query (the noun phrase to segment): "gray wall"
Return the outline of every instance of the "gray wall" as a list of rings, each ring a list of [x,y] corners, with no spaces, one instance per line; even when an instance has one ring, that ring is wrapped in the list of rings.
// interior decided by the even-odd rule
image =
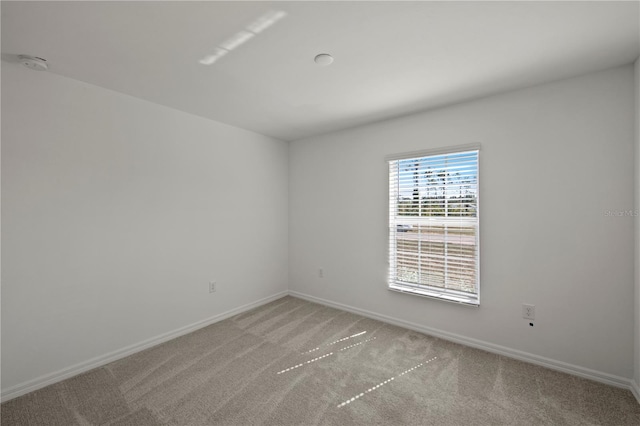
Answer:
[[[58,371],[272,295],[287,290],[287,180],[288,144],[283,142],[52,74],[32,72],[18,65],[2,63],[2,391]],[[218,280],[218,292],[208,293],[208,280]]]
[[[634,218],[605,215],[607,211],[617,212],[634,209],[634,71],[630,65],[410,116],[291,143],[289,184],[290,210],[290,289],[304,294],[482,342],[598,372],[628,381],[633,377],[634,315]],[[387,170],[384,155],[477,142],[481,144],[480,170],[481,236],[481,305],[478,309],[387,291],[386,286],[387,264]],[[521,303],[536,304],[535,328],[521,318]],[[318,278],[317,270],[324,267],[324,278]]]

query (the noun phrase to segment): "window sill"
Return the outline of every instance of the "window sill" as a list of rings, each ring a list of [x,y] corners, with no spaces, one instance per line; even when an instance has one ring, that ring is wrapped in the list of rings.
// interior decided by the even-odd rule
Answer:
[[[475,296],[457,295],[435,290],[420,288],[413,288],[393,283],[389,283],[388,290],[407,294],[419,296],[461,305],[473,307],[479,307],[479,298]]]

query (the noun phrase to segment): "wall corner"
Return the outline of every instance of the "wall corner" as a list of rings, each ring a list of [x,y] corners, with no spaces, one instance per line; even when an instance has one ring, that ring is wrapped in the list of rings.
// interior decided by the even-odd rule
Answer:
[[[635,85],[634,84],[635,104],[635,138],[634,142],[635,154],[634,167],[635,171],[634,175],[635,219],[635,232],[634,267],[635,271],[634,276],[635,301],[634,316],[634,363],[633,390],[634,394],[640,403],[640,213],[640,108],[640,56],[635,61],[634,67]]]

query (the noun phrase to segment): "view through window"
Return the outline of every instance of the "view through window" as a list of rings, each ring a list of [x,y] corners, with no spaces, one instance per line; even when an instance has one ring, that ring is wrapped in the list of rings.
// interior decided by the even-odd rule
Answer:
[[[421,153],[405,158],[389,158],[389,258],[390,264],[389,289],[475,305],[479,305],[479,227],[478,204],[478,165],[479,149],[467,149],[435,154]]]

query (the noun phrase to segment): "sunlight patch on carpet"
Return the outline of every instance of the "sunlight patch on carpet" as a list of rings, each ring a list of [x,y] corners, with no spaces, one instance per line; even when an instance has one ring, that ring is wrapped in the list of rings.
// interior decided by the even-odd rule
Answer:
[[[321,349],[321,347],[334,345],[341,342],[364,334],[368,332],[367,331],[363,331],[358,333],[357,333],[337,340],[333,342],[323,345],[320,346],[305,352],[301,353],[301,355],[304,355]]]
[[[331,352],[329,353],[321,356],[296,365],[278,372],[277,373],[278,375],[298,368],[303,366],[317,361],[326,357],[330,356],[334,354],[335,353]]]
[[[353,344],[343,348],[339,349],[339,351],[342,351],[355,347],[371,341],[376,339],[376,337],[373,337],[373,338],[360,342]]]
[[[343,402],[336,407],[341,408],[362,397],[366,394],[371,392],[392,381],[414,370],[429,363],[438,357],[434,357],[409,369],[404,371],[396,376],[390,378],[378,384],[355,396]]]

